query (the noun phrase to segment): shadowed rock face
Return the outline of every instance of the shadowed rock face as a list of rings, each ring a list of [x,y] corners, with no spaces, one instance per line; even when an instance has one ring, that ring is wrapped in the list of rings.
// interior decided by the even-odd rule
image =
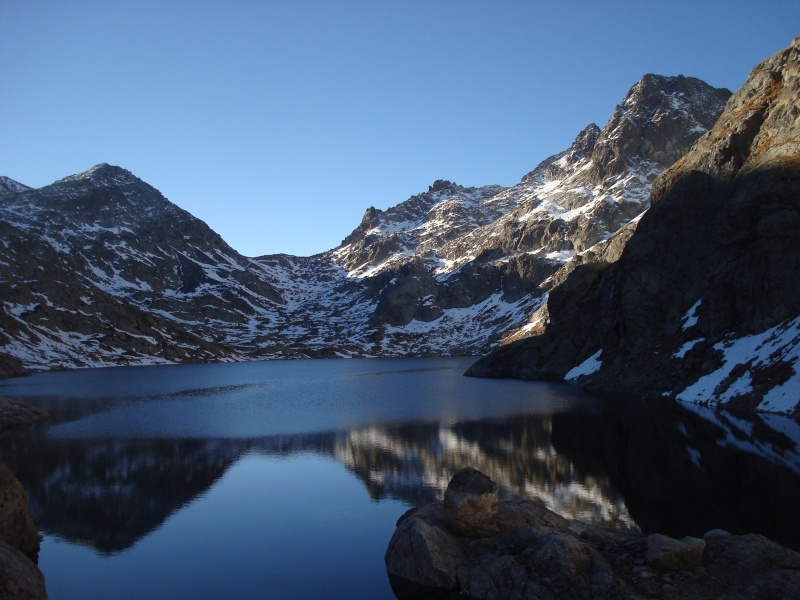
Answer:
[[[617,262],[595,261],[577,267],[549,297],[550,322],[543,334],[496,350],[470,370],[470,374],[538,379],[560,378],[601,350],[601,367],[580,380],[593,390],[666,394],[685,400],[727,402],[730,407],[793,411],[799,398],[787,398],[788,389],[769,392],[798,377],[797,329],[800,312],[800,187],[800,37],[791,46],[756,67],[743,87],[731,98],[717,124],[653,184],[652,208],[644,215]],[[749,336],[765,334],[760,347],[756,343],[736,362],[733,356],[747,350]]]
[[[45,586],[44,577],[34,563],[22,552],[4,542],[0,541],[0,597],[12,599],[20,598],[27,600],[46,600],[47,596]]]

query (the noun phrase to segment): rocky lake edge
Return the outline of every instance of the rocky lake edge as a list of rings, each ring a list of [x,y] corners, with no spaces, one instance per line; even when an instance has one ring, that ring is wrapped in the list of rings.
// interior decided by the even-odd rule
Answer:
[[[497,485],[476,469],[466,468],[456,473],[446,491],[444,500],[408,511],[399,520],[384,557],[392,586],[398,598],[611,598],[720,599],[800,597],[800,554],[757,534],[735,535],[722,530],[711,530],[700,538],[688,537],[679,540],[658,534],[647,535],[570,521],[547,509],[542,501],[516,500],[498,501]]]
[[[47,598],[44,576],[37,566],[41,537],[32,515],[27,495],[19,482],[7,466],[0,460],[0,598],[38,600]]]

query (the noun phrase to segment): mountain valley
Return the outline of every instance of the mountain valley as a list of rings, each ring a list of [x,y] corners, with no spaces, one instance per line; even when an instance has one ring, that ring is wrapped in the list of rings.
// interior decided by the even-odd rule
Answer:
[[[690,77],[646,75],[632,87],[603,128],[590,123],[568,148],[544,160],[516,185],[466,188],[445,180],[387,210],[368,207],[360,224],[335,248],[316,256],[241,256],[210,228],[124,168],[102,164],[37,190],[0,176],[0,323],[0,372],[9,376],[28,370],[280,358],[457,355],[489,355],[470,370],[472,375],[577,380],[598,390],[674,396],[692,401],[725,400],[736,406],[791,412],[797,405],[797,320],[800,313],[793,221],[797,218],[798,146],[797,38],[791,47],[756,68],[736,95]],[[784,354],[781,361],[766,360],[765,347]]]

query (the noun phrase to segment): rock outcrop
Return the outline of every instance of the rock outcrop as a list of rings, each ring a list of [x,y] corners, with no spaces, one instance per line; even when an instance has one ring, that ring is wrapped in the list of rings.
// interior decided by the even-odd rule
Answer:
[[[47,598],[44,579],[35,562],[38,558],[40,540],[37,528],[33,520],[25,491],[5,464],[0,461],[0,598],[35,600]]]
[[[12,546],[35,560],[38,555],[40,540],[37,528],[31,514],[27,496],[22,487],[13,474],[4,463],[0,461],[0,540]]]
[[[800,37],[791,46],[755,67],[743,87],[732,96],[717,124],[653,184],[650,209],[642,218],[617,262],[589,261],[576,267],[548,298],[549,323],[538,335],[500,348],[469,370],[474,375],[547,379],[576,378],[592,390],[669,396],[688,401],[723,403],[729,407],[790,412],[797,411],[800,374],[800,212]]]
[[[21,552],[4,542],[0,541],[0,597],[9,599],[30,600],[43,600],[47,598],[44,578],[41,572],[32,561]]]
[[[496,523],[498,516],[498,485],[482,473],[470,467],[459,470],[449,484],[445,492],[444,501],[444,506],[451,519],[448,524],[451,530],[462,536],[475,537],[485,537],[497,531]]]
[[[497,532],[479,538],[456,534],[449,525],[454,515],[443,501],[409,511],[399,519],[385,556],[390,581],[398,598],[560,598],[732,598],[742,599],[799,597],[800,591],[800,555],[758,535],[733,535],[721,530],[709,531],[703,539],[689,538],[677,540],[656,534],[648,536],[571,522],[546,509],[539,501],[503,501],[498,505]]]
[[[0,353],[0,379],[4,379],[10,377],[21,376],[29,374],[27,370],[23,366],[20,360],[9,355]]]

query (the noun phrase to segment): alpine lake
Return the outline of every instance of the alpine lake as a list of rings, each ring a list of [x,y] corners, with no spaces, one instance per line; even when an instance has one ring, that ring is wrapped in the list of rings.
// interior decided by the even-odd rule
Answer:
[[[397,519],[409,508],[440,499],[452,475],[463,466],[476,467],[498,483],[501,497],[538,497],[561,515],[591,523],[682,537],[720,528],[736,533],[761,533],[788,547],[800,549],[797,503],[800,493],[800,425],[780,415],[735,415],[696,405],[595,398],[571,384],[464,378],[472,357],[283,361],[95,369],[46,373],[0,382],[0,394],[49,411],[46,424],[0,439],[0,454],[26,489],[43,540],[39,561],[51,599],[132,598],[394,598],[383,557]]]

